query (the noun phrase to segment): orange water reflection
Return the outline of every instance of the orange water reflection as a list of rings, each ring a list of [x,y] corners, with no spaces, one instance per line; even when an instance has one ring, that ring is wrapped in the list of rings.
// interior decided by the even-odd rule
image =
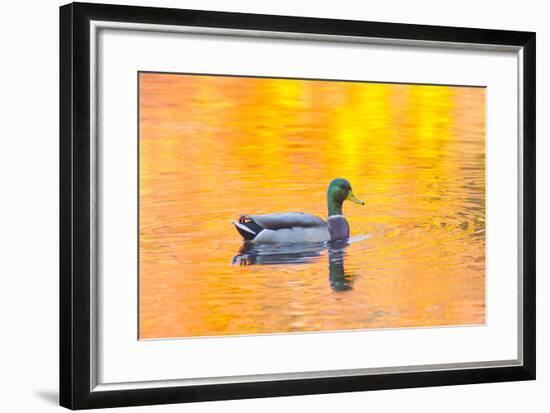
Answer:
[[[152,338],[376,328],[478,324],[485,322],[485,89],[476,88],[152,74],[141,73],[140,82],[140,338]],[[366,201],[365,207],[347,203],[344,208],[355,242],[333,248],[322,247],[286,261],[266,250],[247,250],[229,221],[242,214],[303,211],[326,218],[326,186],[335,176],[349,179],[357,196]]]

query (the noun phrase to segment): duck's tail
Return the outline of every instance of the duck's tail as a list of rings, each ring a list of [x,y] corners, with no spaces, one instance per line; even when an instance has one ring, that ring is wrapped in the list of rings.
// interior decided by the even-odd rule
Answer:
[[[238,222],[231,221],[241,236],[246,240],[252,240],[264,229],[259,225],[249,216],[244,215],[240,217]]]

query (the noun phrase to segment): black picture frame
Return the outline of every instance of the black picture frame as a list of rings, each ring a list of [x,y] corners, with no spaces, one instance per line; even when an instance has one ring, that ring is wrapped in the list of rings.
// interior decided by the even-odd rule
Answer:
[[[524,380],[534,380],[536,371],[535,280],[535,169],[535,75],[536,33],[525,32],[310,18],[96,4],[73,3],[60,7],[60,405],[72,409],[97,408],[152,404],[158,404],[373,390]],[[90,192],[92,183],[90,177],[90,24],[92,20],[140,23],[335,35],[491,45],[507,45],[521,48],[523,55],[521,72],[523,77],[522,127],[523,139],[523,203],[522,207],[523,253],[522,283],[523,365],[517,366],[363,375],[221,384],[106,391],[92,391],[91,386],[91,315],[90,256],[91,240]]]

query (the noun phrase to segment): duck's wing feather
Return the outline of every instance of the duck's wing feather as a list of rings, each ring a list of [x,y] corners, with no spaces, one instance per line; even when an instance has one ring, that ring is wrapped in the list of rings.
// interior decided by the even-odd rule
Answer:
[[[315,228],[326,227],[327,223],[317,216],[300,212],[288,212],[286,213],[279,213],[260,215],[248,215],[244,217],[248,217],[258,225],[264,229],[275,230],[291,228]]]
[[[260,215],[244,215],[239,218],[238,222],[233,221],[233,223],[239,233],[245,240],[254,240],[259,236],[264,242],[291,242],[297,239],[307,241],[310,239],[318,240],[330,238],[327,223],[320,218],[313,215],[297,212],[289,212],[287,213],[280,213]]]

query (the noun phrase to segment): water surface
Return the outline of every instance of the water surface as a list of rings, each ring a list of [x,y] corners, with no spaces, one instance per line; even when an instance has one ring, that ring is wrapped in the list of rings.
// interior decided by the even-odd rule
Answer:
[[[153,338],[481,324],[485,322],[485,89],[479,88],[288,80],[141,73],[140,82],[140,338]],[[343,210],[351,226],[352,238],[346,242],[304,245],[245,245],[229,221],[241,215],[303,210],[326,219],[326,191],[329,181],[339,176],[350,180],[355,194],[366,202],[365,207],[345,202]]]

